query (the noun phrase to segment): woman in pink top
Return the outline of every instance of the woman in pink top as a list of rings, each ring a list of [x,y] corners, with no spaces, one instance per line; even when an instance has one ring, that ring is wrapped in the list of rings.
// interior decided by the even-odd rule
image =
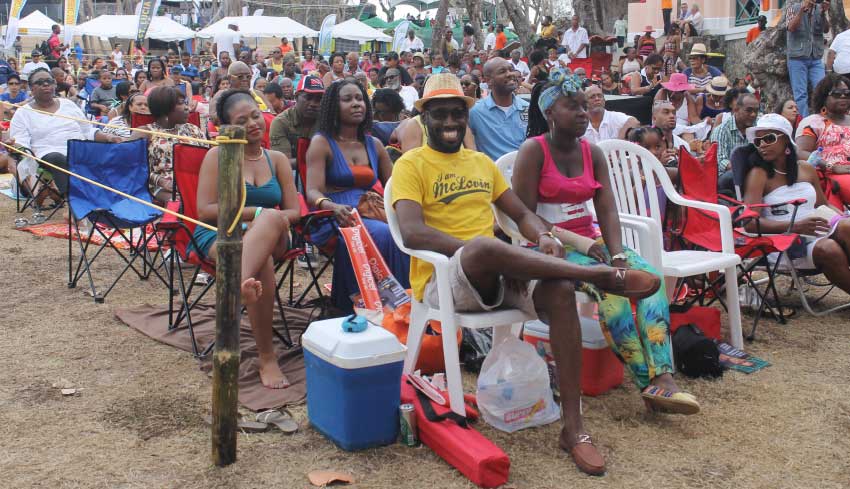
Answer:
[[[557,70],[550,75],[550,82],[535,86],[529,107],[528,140],[520,147],[513,173],[513,189],[526,205],[553,226],[552,231],[564,242],[567,249],[566,259],[577,264],[588,265],[604,263],[617,267],[633,268],[658,274],[635,252],[623,246],[618,212],[609,179],[606,157],[600,149],[581,138],[588,125],[587,103],[579,79]],[[634,321],[629,299],[604,293],[591,284],[579,283],[577,288],[597,301],[600,324],[611,349],[628,367],[648,409],[684,414],[695,414],[701,409],[694,396],[680,391],[672,376],[673,370],[669,345],[669,307],[663,286],[652,296],[637,302],[637,326]],[[592,199],[602,236],[596,230],[587,204]]]

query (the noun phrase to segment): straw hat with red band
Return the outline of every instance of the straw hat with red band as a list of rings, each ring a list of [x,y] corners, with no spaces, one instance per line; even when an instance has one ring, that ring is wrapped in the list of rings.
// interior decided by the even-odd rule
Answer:
[[[423,97],[416,101],[414,105],[418,112],[422,112],[425,104],[431,100],[455,98],[463,100],[470,109],[475,103],[474,99],[464,95],[459,80],[456,75],[449,73],[440,73],[442,74],[431,75],[427,80],[424,88]]]

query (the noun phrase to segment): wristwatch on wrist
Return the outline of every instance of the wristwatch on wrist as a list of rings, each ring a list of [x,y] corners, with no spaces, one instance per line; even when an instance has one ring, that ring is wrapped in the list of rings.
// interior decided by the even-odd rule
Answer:
[[[539,246],[540,239],[545,236],[546,236],[554,240],[558,245],[558,246],[562,247],[564,246],[561,240],[557,237],[550,231],[545,231],[547,232],[540,233],[537,238],[538,244]]]
[[[611,261],[620,260],[627,260],[627,257],[625,253],[623,252],[619,252],[621,253],[616,254],[611,257]]]

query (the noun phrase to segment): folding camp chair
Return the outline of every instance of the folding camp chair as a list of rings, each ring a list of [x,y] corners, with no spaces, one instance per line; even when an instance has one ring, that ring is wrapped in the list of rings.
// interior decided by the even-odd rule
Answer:
[[[52,169],[42,166],[28,155],[32,155],[32,151],[27,148],[21,148],[27,155],[24,155],[10,150],[9,155],[16,159],[16,170],[14,174],[14,181],[17,213],[22,214],[28,209],[33,209],[33,217],[28,224],[39,224],[51,218],[65,203],[65,198],[58,191],[53,184]],[[52,207],[43,207],[40,203],[49,196],[53,201]],[[48,214],[43,213],[48,210],[52,211]]]
[[[735,253],[742,258],[738,268],[738,281],[756,293],[758,305],[751,331],[747,338],[752,341],[761,316],[766,309],[779,322],[784,324],[786,319],[776,286],[775,278],[778,261],[774,264],[767,258],[774,253],[784,254],[799,238],[797,234],[790,233],[790,224],[789,232],[779,235],[765,235],[759,232],[751,235],[742,228],[749,220],[758,220],[759,215],[754,209],[770,206],[747,206],[718,192],[716,149],[715,143],[700,162],[682,149],[679,159],[679,176],[684,198],[713,203],[723,200],[733,213],[734,239]],[[676,231],[684,241],[701,249],[716,251],[723,249],[716,216],[698,209],[684,208],[681,227]],[[719,295],[715,288],[719,279],[709,280],[701,292],[688,302],[711,303],[714,299],[706,298],[706,291],[714,290],[716,299]],[[753,274],[757,269],[764,269],[767,279],[756,279]],[[737,150],[732,155],[733,166],[741,160],[741,152]],[[803,202],[789,202],[796,209]]]
[[[320,286],[319,281],[325,272],[333,263],[333,258],[338,239],[335,233],[331,239],[321,245],[317,245],[312,238],[314,231],[323,224],[329,222],[336,226],[332,211],[314,211],[310,212],[306,203],[306,153],[310,143],[309,139],[299,137],[296,148],[296,183],[301,194],[302,212],[302,219],[293,226],[294,231],[292,247],[304,250],[302,257],[312,281],[302,292],[296,301],[294,297],[294,262],[288,263],[283,275],[277,283],[278,291],[288,277],[289,281],[289,299],[288,306],[293,307],[302,307],[307,296],[312,289],[316,291],[318,303],[324,308],[328,298]],[[306,252],[308,246],[318,251],[324,260],[322,264],[314,263],[310,253]]]
[[[140,279],[147,279],[152,271],[165,284],[164,279],[152,265],[153,261],[149,249],[155,237],[154,233],[148,233],[148,226],[163,215],[158,210],[73,177],[69,180],[69,203],[72,215],[68,227],[68,288],[74,288],[83,275],[87,276],[95,302],[101,303],[126,272],[132,269]],[[142,201],[150,203],[151,197],[147,189],[148,174],[147,153],[147,140],[142,139],[117,144],[77,140],[68,141],[68,165],[71,172],[132,196]],[[108,248],[114,250],[126,264],[103,293],[97,291],[91,269],[102,251]],[[72,243],[76,240],[79,246],[80,255],[75,268],[74,264]],[[81,232],[80,222],[86,219],[90,222],[89,230]],[[141,271],[136,264],[136,259],[141,259]],[[93,245],[97,250],[90,254],[90,249]],[[100,245],[94,244],[95,239],[102,241]],[[122,248],[122,243],[126,248],[126,254]]]
[[[198,248],[194,242],[193,235],[196,225],[187,221],[181,221],[168,214],[157,227],[158,231],[162,231],[160,242],[172,250],[167,259],[169,291],[169,330],[177,329],[184,318],[192,340],[193,352],[194,356],[204,356],[210,352],[213,345],[208,345],[202,352],[198,347],[194,334],[191,312],[213,286],[216,272],[214,261],[196,252]],[[182,200],[178,203],[169,203],[169,207],[180,208],[182,215],[198,220],[197,199],[197,190],[200,168],[208,148],[186,144],[174,144],[174,181]],[[283,321],[283,332],[273,329],[276,336],[288,347],[293,346],[289,327],[279,290],[280,285],[287,276],[285,272],[275,291],[277,307]],[[293,270],[292,265],[297,257],[303,253],[303,249],[293,247],[276,265],[276,270],[285,266],[291,275]],[[214,278],[203,285],[196,297],[192,298],[196,283],[197,276],[202,270]],[[173,300],[175,292],[179,292],[181,301],[180,307],[175,316]],[[188,284],[184,280],[184,273],[186,264],[193,268]],[[293,226],[293,240],[298,236],[297,226]],[[331,217],[326,213],[324,217]]]
[[[775,273],[781,275],[788,275],[791,279],[793,288],[797,290],[802,306],[809,314],[818,317],[850,307],[850,301],[832,307],[819,310],[814,309],[836,286],[826,280],[822,282],[813,279],[823,273],[818,269],[799,269],[786,253],[777,258],[774,267]],[[742,205],[743,195],[741,189],[745,184],[746,176],[750,170],[749,155],[755,148],[751,146],[745,146],[736,149],[729,158],[732,166],[735,194],[738,200],[735,204]],[[747,206],[752,216],[758,216],[757,211],[766,208],[772,209],[792,206],[792,216],[787,232],[783,236],[789,235],[795,221],[798,207],[803,203],[803,198],[781,204],[772,205],[760,204]],[[809,300],[806,294],[807,286],[826,290],[813,300]],[[751,336],[755,334],[755,324]]]

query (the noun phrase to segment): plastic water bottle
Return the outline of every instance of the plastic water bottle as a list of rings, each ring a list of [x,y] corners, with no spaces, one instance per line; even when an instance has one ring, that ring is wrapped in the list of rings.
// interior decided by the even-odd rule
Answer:
[[[822,156],[823,152],[823,147],[818,147],[816,151],[812,152],[806,162],[817,168],[821,168],[825,165],[825,161],[824,161]]]

